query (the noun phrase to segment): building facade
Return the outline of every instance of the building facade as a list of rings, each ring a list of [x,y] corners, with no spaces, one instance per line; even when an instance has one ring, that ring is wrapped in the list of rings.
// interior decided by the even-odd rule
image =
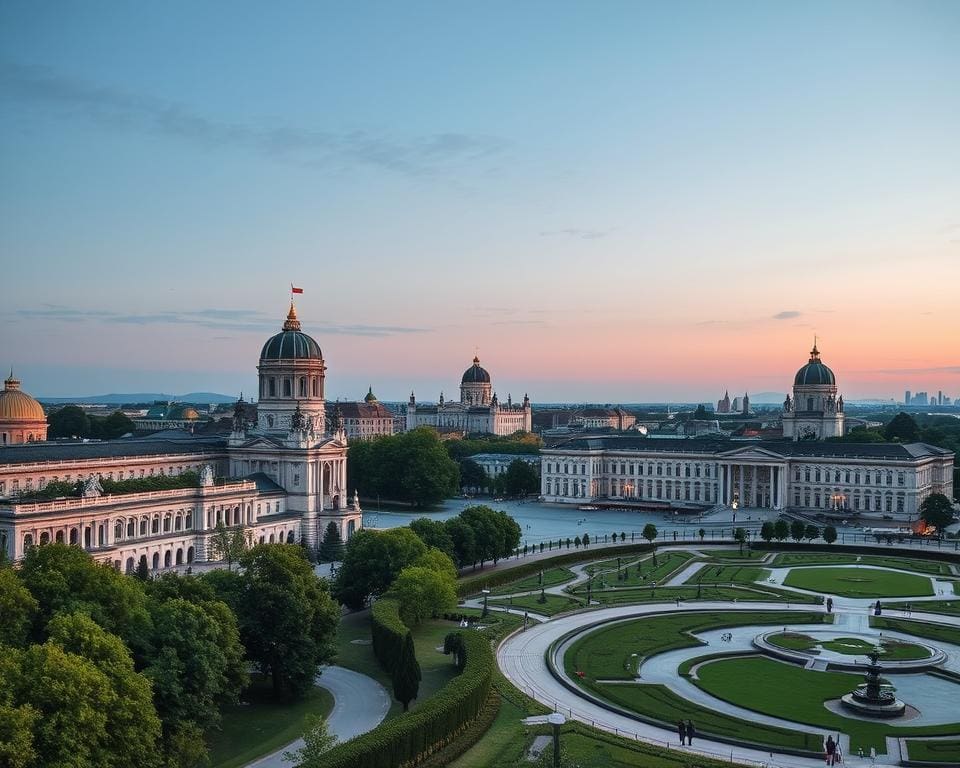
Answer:
[[[422,426],[430,426],[442,431],[456,431],[466,433],[486,433],[504,436],[520,431],[530,432],[532,428],[532,410],[529,398],[526,394],[521,404],[514,404],[509,394],[506,403],[501,403],[493,389],[489,372],[480,365],[479,357],[475,357],[472,366],[465,371],[461,381],[459,402],[446,401],[442,392],[437,404],[418,404],[412,391],[408,403],[406,417],[406,431]]]
[[[819,351],[815,342],[808,362],[795,375],[792,398],[789,394],[784,402],[782,417],[783,437],[794,440],[820,439],[844,436],[844,410],[843,396],[839,395],[834,372],[821,361]]]
[[[46,440],[48,426],[46,416],[40,403],[20,389],[21,382],[11,374],[4,382],[4,387],[0,395],[0,447]]]
[[[382,436],[394,435],[395,414],[380,402],[373,393],[371,387],[362,402],[348,402],[336,404],[337,416],[348,439],[353,440],[367,440]]]
[[[570,419],[569,423],[570,427],[577,426],[586,429],[602,429],[607,428],[622,431],[630,429],[636,424],[636,416],[619,407],[612,408],[600,407],[588,407],[576,411]]]
[[[30,546],[58,540],[84,547],[97,559],[128,569],[143,561],[152,569],[211,559],[211,537],[218,524],[242,529],[253,542],[301,542],[317,547],[329,522],[335,524],[345,540],[363,525],[357,497],[349,499],[346,484],[347,436],[341,428],[330,434],[325,428],[323,396],[324,362],[316,341],[301,332],[292,304],[283,329],[265,343],[259,363],[260,391],[265,393],[254,428],[247,422],[244,403],[237,403],[229,436],[196,436],[180,431],[159,432],[148,437],[99,442],[37,443],[12,447],[0,453],[0,543],[10,558],[19,559]],[[159,476],[178,476],[189,471],[200,476],[199,486],[156,491],[104,494],[100,484],[103,479],[118,481]],[[53,481],[82,482],[81,495],[42,500],[31,495]]]

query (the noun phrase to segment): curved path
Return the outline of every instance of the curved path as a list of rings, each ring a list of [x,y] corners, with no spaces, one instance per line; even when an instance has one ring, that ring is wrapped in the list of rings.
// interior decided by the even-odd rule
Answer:
[[[372,730],[384,719],[391,705],[390,695],[382,685],[366,675],[339,666],[325,666],[316,679],[316,685],[325,688],[333,695],[334,705],[327,719],[329,732],[342,742]],[[245,768],[291,768],[292,764],[283,760],[283,752],[296,750],[304,744],[301,738],[268,755],[249,763]]]

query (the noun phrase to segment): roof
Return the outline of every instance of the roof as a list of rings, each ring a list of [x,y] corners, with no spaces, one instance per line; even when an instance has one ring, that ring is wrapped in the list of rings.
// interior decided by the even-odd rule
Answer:
[[[490,374],[485,369],[480,366],[479,358],[476,355],[473,360],[473,365],[464,372],[461,383],[490,383],[491,379]]]
[[[798,371],[795,377],[794,386],[810,386],[825,385],[834,386],[836,383],[834,374],[831,369],[822,363],[816,344],[814,344],[810,354],[810,358],[807,364]]]
[[[4,421],[41,422],[46,426],[46,417],[40,403],[20,389],[20,381],[14,377],[12,371],[10,375],[4,382],[4,388],[0,393],[0,420]]]
[[[249,475],[246,479],[253,481],[256,485],[257,490],[262,493],[273,492],[286,493],[282,487],[264,473],[259,472]]]
[[[468,456],[463,458],[472,460],[476,462],[485,462],[502,461],[511,462],[516,459],[520,459],[529,462],[539,462],[539,454],[515,454],[493,453],[483,453]]]
[[[594,407],[590,407],[578,410],[574,413],[573,418],[584,417],[625,417],[633,415],[619,407],[612,408]]]
[[[295,308],[292,301],[287,318],[282,327],[282,331],[268,339],[261,350],[260,360],[316,359],[322,361],[322,353],[318,344],[313,338],[300,330],[301,324],[297,317]]]
[[[194,437],[182,431],[167,430],[144,438],[134,438],[97,442],[44,442],[28,444],[20,444],[0,449],[0,465],[32,463],[48,461],[68,461],[105,458],[116,458],[171,454],[186,454],[200,452],[218,452],[226,449],[226,440],[214,437]]]
[[[391,419],[395,416],[389,409],[378,401],[370,402],[340,402],[339,405],[342,417],[350,419],[365,418],[372,418]]]
[[[776,454],[789,457],[846,458],[870,458],[894,460],[912,460],[920,458],[953,456],[953,452],[924,443],[855,443],[841,442],[772,440],[741,442],[733,440],[664,438],[652,439],[640,436],[604,436],[573,438],[546,450],[561,451],[565,450],[584,451],[634,451],[644,453],[674,452],[679,453],[702,453],[720,455],[748,449],[761,449]]]

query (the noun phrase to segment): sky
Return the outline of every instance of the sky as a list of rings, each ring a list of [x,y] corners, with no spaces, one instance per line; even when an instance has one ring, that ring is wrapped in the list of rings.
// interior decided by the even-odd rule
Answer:
[[[533,2],[43,2],[4,0],[0,19],[0,365],[13,368],[30,394],[53,397],[136,391],[254,393],[259,348],[285,317],[291,281],[304,289],[297,312],[325,353],[328,396],[358,400],[370,385],[382,399],[455,397],[461,374],[478,353],[499,394],[555,402],[716,401],[724,392],[786,392],[815,335],[847,398],[902,397],[904,389],[960,394],[960,2]]]

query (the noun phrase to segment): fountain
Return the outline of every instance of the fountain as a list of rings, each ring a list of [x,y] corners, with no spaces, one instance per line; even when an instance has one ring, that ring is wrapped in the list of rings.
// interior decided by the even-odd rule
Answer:
[[[882,668],[879,663],[880,650],[876,648],[869,654],[870,662],[865,673],[865,682],[861,684],[852,692],[841,697],[842,706],[862,716],[881,718],[890,718],[902,716],[905,712],[906,706],[904,702],[896,698],[895,689],[892,685],[881,683],[881,676]]]

